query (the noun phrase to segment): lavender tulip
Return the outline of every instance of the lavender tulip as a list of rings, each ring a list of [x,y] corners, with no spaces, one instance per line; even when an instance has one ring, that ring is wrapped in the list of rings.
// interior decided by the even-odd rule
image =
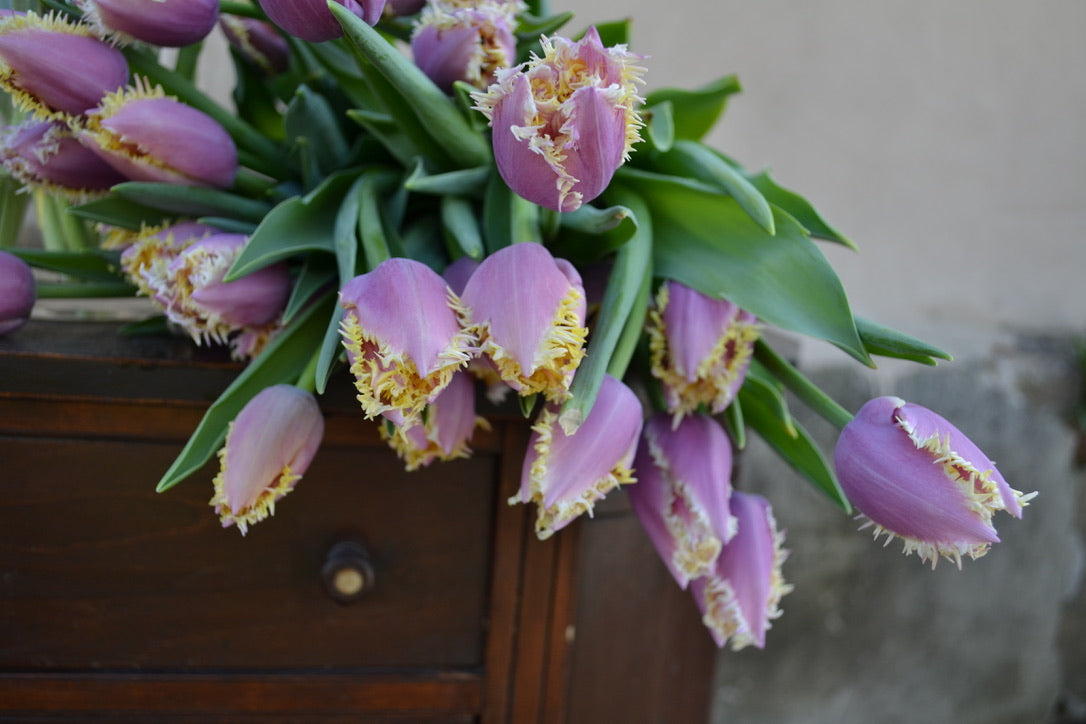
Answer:
[[[213,482],[214,494],[209,503],[220,517],[223,527],[235,525],[244,536],[249,527],[273,514],[276,502],[292,490],[307,470],[320,445],[323,435],[324,421],[316,400],[312,395],[294,386],[281,384],[265,388],[249,401],[229,426],[225,445],[219,452],[221,467]]]
[[[975,559],[984,555],[999,538],[991,521],[995,511],[1003,510],[1020,519],[1023,506],[1037,494],[1024,495],[1009,486],[992,461],[952,424],[929,409],[889,396],[869,400],[842,430],[835,449],[835,465],[843,490],[856,508],[869,520],[865,527],[874,526],[875,537],[886,533],[888,544],[895,536],[903,539],[905,554],[916,553],[935,568],[940,556],[954,561],[960,569],[963,554]]]
[[[125,43],[136,40],[164,47],[182,47],[196,43],[204,39],[214,27],[218,16],[219,0],[73,0],[83,12],[84,20],[96,28],[99,33],[121,43]]]
[[[340,290],[340,304],[344,310],[341,332],[361,405],[368,418],[383,415],[397,425],[412,425],[419,421],[422,411],[450,382],[455,372],[467,363],[475,340],[461,329],[457,315],[459,301],[440,276],[422,263],[407,258],[392,258],[383,262],[372,271],[352,279]]]
[[[642,407],[635,394],[619,380],[606,375],[601,386],[597,400],[582,425],[571,435],[566,435],[558,421],[560,408],[556,403],[547,405],[534,423],[523,466],[520,491],[509,500],[510,504],[534,502],[537,507],[536,532],[539,539],[546,539],[584,513],[591,515],[595,503],[619,485],[635,482],[632,466],[642,426]]]
[[[28,264],[18,257],[8,252],[0,251],[0,336],[22,327],[28,320],[36,299],[36,287],[32,272]]]
[[[287,71],[289,64],[289,47],[284,37],[269,23],[256,19],[232,15],[221,15],[219,21],[220,25],[227,40],[240,54],[243,58],[269,76],[274,76]]]
[[[411,39],[412,54],[416,64],[434,83],[447,92],[451,91],[454,82],[463,81],[482,89],[493,81],[495,71],[513,65],[516,49],[514,7],[494,0],[483,0],[470,7],[449,7],[434,2],[425,8],[415,24]]]
[[[334,39],[343,35],[342,27],[328,8],[327,0],[260,0],[260,5],[269,19],[286,33],[310,42],[320,42]],[[370,25],[375,25],[380,19],[385,6],[385,0],[334,0]]]
[[[11,94],[17,105],[38,117],[64,121],[66,116],[77,116],[96,106],[104,96],[123,87],[128,81],[128,65],[120,51],[96,37],[88,26],[69,22],[56,15],[42,16],[30,12],[5,16],[0,23],[0,87]]]
[[[674,281],[669,281],[660,286],[655,309],[650,311],[648,329],[652,361],[652,374],[662,382],[666,405],[677,421],[705,404],[712,413],[720,413],[731,403],[745,379],[759,332],[753,315],[726,300],[712,298]]]
[[[0,163],[13,178],[30,187],[43,189],[51,193],[61,195],[74,202],[81,202],[106,191],[112,186],[125,180],[123,176],[102,160],[99,156],[80,144],[68,127],[64,124],[52,121],[29,121],[20,125],[0,130]]]
[[[391,432],[386,424],[380,427],[380,434],[405,463],[405,469],[410,472],[438,460],[445,461],[468,457],[471,452],[469,444],[476,427],[489,428],[487,421],[475,413],[475,388],[472,377],[464,370],[454,374],[449,384],[434,399],[428,406],[421,420],[414,424],[395,428]]]
[[[76,133],[84,144],[130,180],[219,187],[225,188],[233,184],[238,166],[236,147],[230,136],[219,123],[199,110],[166,96],[160,87],[150,90],[139,86],[108,95],[96,109],[88,113],[86,127]]]
[[[731,512],[739,523],[735,537],[724,546],[711,573],[692,581],[690,588],[708,629],[719,648],[730,642],[733,651],[751,645],[764,649],[766,629],[770,628],[770,621],[782,615],[779,606],[780,598],[792,590],[792,586],[784,582],[781,569],[788,552],[783,549],[783,534],[778,531],[769,503],[761,496],[734,491],[730,500]]]
[[[711,573],[722,548],[736,533],[736,521],[730,511],[732,460],[731,442],[719,424],[709,416],[698,415],[685,418],[674,430],[667,413],[658,413],[645,424],[635,463],[639,482],[626,488],[632,507],[660,556],[679,585],[685,589],[691,580]]]
[[[532,202],[557,211],[572,211],[601,194],[636,142],[642,122],[634,107],[640,100],[635,90],[643,70],[634,64],[639,59],[622,45],[605,49],[595,28],[591,28],[577,43],[561,37],[540,39],[545,54],[519,66],[497,71],[497,80],[486,91],[473,94],[477,107],[490,121],[494,154],[501,176],[513,191]]]
[[[216,232],[213,227],[193,222],[183,222],[174,225],[142,228],[134,237],[122,231],[110,234],[109,247],[125,247],[121,256],[121,268],[128,280],[137,287],[140,293],[153,299],[165,308],[170,302],[170,283],[168,273],[171,265],[180,253],[191,244]]]
[[[565,400],[574,373],[584,355],[586,305],[580,276],[569,262],[555,258],[541,244],[519,243],[499,250],[485,259],[467,282],[462,296],[464,328],[479,338],[479,352],[491,360],[503,380],[521,395],[540,393],[553,402]]]

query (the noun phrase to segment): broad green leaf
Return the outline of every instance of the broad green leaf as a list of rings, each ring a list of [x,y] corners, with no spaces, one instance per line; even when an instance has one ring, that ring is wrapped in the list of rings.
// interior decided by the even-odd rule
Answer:
[[[673,107],[675,134],[677,138],[700,140],[711,130],[724,110],[728,96],[740,91],[741,87],[735,75],[729,75],[695,90],[672,88],[662,88],[647,94],[645,107],[651,107],[669,100]]]
[[[401,244],[394,231],[384,222],[384,211],[388,204],[384,196],[396,181],[396,176],[389,171],[375,170],[366,171],[362,176],[359,191],[358,235],[364,255],[367,269],[371,270],[391,256],[403,256]]]
[[[465,169],[435,174],[428,174],[421,159],[418,159],[404,183],[405,188],[412,192],[439,195],[474,196],[483,192],[491,173],[491,168],[487,166],[469,169]]]
[[[780,421],[782,428],[791,436],[796,437],[794,421],[785,398],[783,384],[775,378],[756,360],[752,360],[743,385],[750,385],[753,392],[766,402],[768,408]]]
[[[93,281],[91,282],[78,282],[38,283],[36,287],[37,297],[41,299],[52,298],[69,298],[131,297],[135,296],[137,291],[135,287],[124,282],[114,281],[116,282]]]
[[[767,172],[763,172],[748,177],[752,185],[759,190],[769,202],[785,211],[794,218],[814,237],[842,244],[854,250],[857,248],[854,243],[827,223],[822,218],[809,202],[798,194],[780,186],[773,181]]]
[[[567,11],[559,14],[543,17],[530,13],[522,13],[518,18],[516,33],[519,45],[536,41],[540,35],[551,35],[560,29],[574,17],[574,12]]]
[[[596,261],[620,248],[635,234],[637,225],[633,219],[631,210],[623,206],[611,206],[603,209],[583,204],[578,210],[560,215],[561,229],[549,246],[554,254],[580,264],[586,264]]]
[[[308,149],[319,172],[322,177],[343,166],[344,160],[349,157],[349,148],[340,125],[339,116],[325,97],[303,84],[299,86],[287,108],[284,120],[286,139],[291,144],[298,144],[305,140],[303,147]]]
[[[711,296],[728,299],[767,323],[833,343],[868,366],[871,361],[859,338],[843,287],[828,261],[795,220],[781,212],[774,210],[776,234],[771,235],[755,223],[734,199],[696,181],[622,168],[615,181],[636,189],[648,203],[653,218],[655,275],[676,280]]]
[[[953,360],[952,355],[933,345],[865,318],[856,316],[856,323],[862,341],[870,353],[883,356],[903,359],[933,366],[937,364],[936,359]]]
[[[125,182],[113,186],[111,192],[119,197],[147,207],[161,210],[177,216],[195,217],[202,216],[221,216],[246,221],[259,222],[272,206],[266,202],[247,198],[225,191],[212,188],[153,182]]]
[[[340,289],[358,274],[358,254],[360,243],[358,235],[358,222],[361,206],[361,196],[363,192],[363,177],[359,176],[350,187],[336,212],[333,228],[333,243]]]
[[[21,258],[33,267],[59,272],[78,279],[115,283],[124,279],[119,264],[120,253],[115,251],[95,250],[76,252],[47,251],[23,248],[11,248],[5,250]]]
[[[324,394],[336,362],[344,352],[340,330],[340,325],[344,310],[337,304],[331,312],[320,345],[315,376],[315,389],[318,394]]]
[[[405,132],[403,127],[390,114],[364,109],[352,109],[347,112],[347,117],[358,124],[373,136],[379,139],[386,150],[398,161],[403,165],[407,166],[415,162],[421,155],[419,150],[412,140]]]
[[[441,217],[445,238],[453,257],[467,256],[476,260],[481,260],[485,254],[477,213],[471,202],[461,197],[446,195],[441,199]]]
[[[724,425],[736,449],[742,451],[746,446],[746,426],[742,410],[742,406],[737,396],[725,409],[722,414]]]

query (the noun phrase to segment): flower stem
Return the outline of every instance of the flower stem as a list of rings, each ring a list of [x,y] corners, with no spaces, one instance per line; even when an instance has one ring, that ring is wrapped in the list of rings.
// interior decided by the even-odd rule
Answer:
[[[755,344],[754,356],[771,373],[802,401],[839,430],[844,428],[852,419],[853,415],[826,394],[792,365],[766,344],[763,340],[759,339]]]

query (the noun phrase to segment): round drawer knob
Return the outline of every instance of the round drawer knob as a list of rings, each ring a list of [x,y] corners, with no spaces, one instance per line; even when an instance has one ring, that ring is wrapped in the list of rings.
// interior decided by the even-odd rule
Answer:
[[[341,603],[350,603],[356,601],[374,586],[374,571],[367,552],[362,545],[354,541],[342,541],[334,545],[328,550],[322,570],[322,576],[328,595],[334,600]]]

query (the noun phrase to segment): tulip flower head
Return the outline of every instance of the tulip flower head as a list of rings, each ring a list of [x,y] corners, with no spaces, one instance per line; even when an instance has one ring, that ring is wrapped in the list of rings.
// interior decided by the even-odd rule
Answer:
[[[491,83],[497,70],[511,66],[515,58],[516,47],[514,6],[493,0],[482,0],[469,7],[451,7],[442,2],[430,2],[415,22],[411,40],[412,53],[416,64],[437,85],[447,92],[451,91],[454,81],[463,81],[482,89]]]
[[[708,630],[719,648],[730,642],[732,650],[736,651],[751,645],[764,649],[766,629],[770,628],[770,621],[780,616],[779,601],[793,588],[783,580],[782,565],[789,553],[782,548],[784,537],[778,530],[769,503],[761,496],[733,491],[730,501],[731,512],[739,523],[735,537],[724,546],[711,573],[692,581],[690,587]]]
[[[661,285],[657,295],[655,309],[650,310],[648,326],[653,375],[662,382],[666,405],[676,422],[705,404],[714,415],[722,411],[731,403],[745,379],[759,331],[753,315],[726,300],[712,298],[677,282],[669,281]]]
[[[74,0],[75,5],[83,11],[83,19],[96,29],[98,33],[120,44],[127,44],[135,40],[163,47],[182,47],[202,41],[212,30],[218,17],[219,0]]]
[[[77,132],[79,139],[111,166],[131,180],[227,188],[233,184],[238,166],[236,147],[231,137],[219,123],[199,110],[166,96],[161,87],[149,89],[139,81],[135,86],[107,95],[96,109],[88,113],[85,126]]]
[[[835,467],[843,489],[850,501],[868,520],[864,527],[873,526],[875,538],[886,533],[888,544],[895,536],[903,539],[905,555],[915,553],[934,568],[941,557],[954,561],[960,569],[963,554],[975,559],[987,553],[991,544],[1000,541],[992,522],[995,511],[1003,510],[1020,519],[1023,507],[1036,493],[1025,495],[1009,486],[991,460],[951,423],[927,408],[890,396],[870,400],[842,430],[835,449]]]
[[[340,290],[340,304],[344,311],[340,329],[362,408],[368,418],[383,415],[397,425],[408,426],[417,423],[423,410],[451,381],[455,372],[468,362],[474,339],[461,329],[457,313],[460,301],[439,275],[422,263],[407,258],[392,258],[381,263],[372,271],[352,279]]]
[[[490,121],[494,154],[501,177],[514,192],[530,201],[556,211],[572,212],[604,191],[618,167],[628,158],[632,146],[640,140],[639,129],[643,124],[634,106],[642,100],[635,92],[643,70],[635,64],[640,58],[626,50],[625,46],[604,47],[595,28],[590,28],[583,38],[576,42],[560,37],[540,39],[544,54],[516,67],[498,70],[495,82],[486,91],[473,94],[477,107]]]
[[[115,248],[124,245],[124,250],[121,256],[121,268],[129,282],[136,286],[140,294],[150,297],[165,308],[170,303],[168,270],[180,252],[196,241],[217,232],[213,227],[193,222],[183,222],[167,226],[144,227],[133,237],[123,231],[110,232],[108,247]]]
[[[429,465],[435,461],[447,461],[470,456],[469,442],[477,426],[489,430],[489,423],[475,413],[475,388],[472,377],[464,370],[454,374],[448,386],[443,389],[428,406],[418,422],[411,425],[397,427],[388,422],[379,428],[382,437],[405,463],[405,469],[409,472]]]
[[[520,492],[509,500],[510,504],[534,502],[537,507],[536,532],[539,539],[546,539],[584,513],[591,514],[595,503],[619,485],[635,483],[632,467],[642,426],[642,407],[635,394],[619,380],[606,375],[594,405],[583,423],[572,435],[567,435],[559,423],[560,406],[552,403],[545,407],[534,424],[523,466]]]
[[[78,142],[66,124],[53,121],[29,121],[19,125],[0,130],[0,163],[11,176],[28,187],[40,189],[78,203],[105,192],[112,186],[125,180],[124,176],[107,164],[97,155]]]
[[[36,299],[36,287],[32,272],[28,264],[18,257],[8,252],[0,251],[0,336],[22,327],[28,320]]]
[[[249,527],[273,514],[276,502],[291,491],[308,468],[320,445],[323,435],[324,421],[317,403],[312,395],[292,385],[279,384],[265,388],[251,399],[228,427],[225,446],[219,451],[220,469],[213,482],[214,494],[209,503],[220,517],[223,527],[235,525],[244,536]]]
[[[327,0],[262,0],[258,2],[270,21],[288,34],[310,42],[321,42],[341,37],[343,33],[341,25],[329,9]],[[334,0],[370,25],[375,25],[380,19],[384,10],[386,0]]]
[[[732,459],[731,442],[719,424],[710,416],[698,415],[685,418],[673,429],[669,415],[660,412],[645,424],[635,463],[639,482],[626,488],[631,505],[665,564],[679,585],[685,589],[692,579],[710,574],[723,547],[735,535],[737,523],[730,510]]]
[[[287,71],[289,64],[289,47],[285,39],[272,24],[263,21],[240,16],[224,14],[220,16],[219,23],[225,37],[244,59],[268,76],[274,76]]]
[[[77,116],[97,106],[103,97],[125,86],[128,80],[128,65],[120,51],[99,39],[87,25],[73,23],[52,14],[44,16],[28,13],[6,15],[0,18],[0,87],[11,95],[17,107],[30,112],[40,119],[66,120],[67,116]]]
[[[502,379],[521,395],[541,393],[550,401],[566,400],[573,375],[584,354],[586,304],[580,275],[569,262],[554,258],[541,244],[527,242],[503,248],[484,259],[465,286],[462,298],[464,328],[479,339],[479,352],[491,361]]]

